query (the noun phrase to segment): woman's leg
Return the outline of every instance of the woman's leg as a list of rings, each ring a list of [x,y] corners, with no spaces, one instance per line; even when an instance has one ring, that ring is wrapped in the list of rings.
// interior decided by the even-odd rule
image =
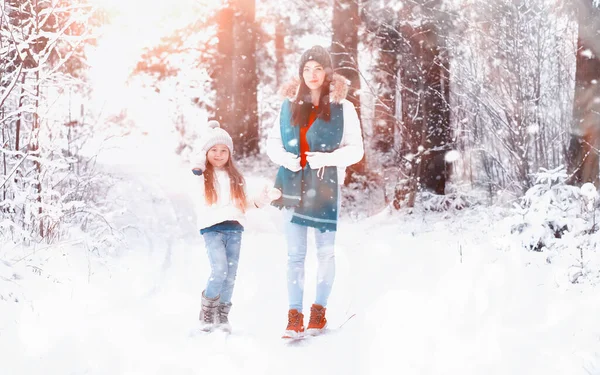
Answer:
[[[335,276],[335,257],[334,252],[336,231],[326,232],[322,232],[316,229],[315,230],[315,239],[317,251],[318,266],[317,273],[317,287],[315,303],[324,307],[326,307],[329,296],[331,292]]]
[[[285,227],[285,232],[288,250],[288,261],[287,278],[289,309],[295,309],[299,312],[302,312],[305,269],[304,267],[307,249],[307,227],[293,223],[289,220],[286,220]]]

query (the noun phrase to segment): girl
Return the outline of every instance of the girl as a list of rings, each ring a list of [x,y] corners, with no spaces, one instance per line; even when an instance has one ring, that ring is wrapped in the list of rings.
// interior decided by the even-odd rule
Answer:
[[[327,321],[325,317],[326,305],[331,292],[335,274],[334,246],[340,203],[340,185],[344,182],[345,168],[360,161],[364,153],[360,123],[354,106],[345,98],[348,90],[347,79],[332,72],[331,56],[322,46],[314,46],[303,53],[299,63],[298,79],[283,90],[287,97],[282,106],[278,119],[269,134],[267,145],[267,153],[272,161],[280,166],[275,185],[284,195],[273,204],[284,209],[285,229],[288,252],[287,279],[289,304],[288,323],[283,338],[300,337],[304,332],[303,310],[304,266],[307,248],[307,227],[314,227],[318,266],[316,298],[311,307],[307,330],[308,334],[318,334],[326,327]]]
[[[236,168],[231,157],[233,150],[232,137],[214,120],[209,122],[207,134],[201,139],[199,153],[194,160],[192,169],[194,174],[203,177],[199,187],[201,193],[197,205],[197,219],[200,232],[204,239],[211,268],[211,274],[202,295],[200,318],[201,329],[208,332],[216,328],[231,332],[228,317],[232,304],[231,300],[234,287],[240,253],[242,233],[244,229],[245,213],[248,208],[267,205],[282,194],[276,189],[264,189],[258,197],[250,200],[247,196],[244,178]]]

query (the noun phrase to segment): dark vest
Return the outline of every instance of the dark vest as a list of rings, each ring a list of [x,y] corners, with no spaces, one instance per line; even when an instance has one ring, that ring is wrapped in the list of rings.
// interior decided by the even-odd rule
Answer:
[[[294,208],[293,223],[317,228],[323,231],[337,231],[338,205],[338,180],[337,167],[333,166],[320,169],[311,169],[308,163],[303,169],[297,172],[293,172],[281,166],[276,176],[275,187],[282,191],[282,197],[273,203],[276,207]],[[331,117],[329,123],[317,117],[307,132],[306,138],[310,151],[317,152],[331,152],[339,148],[342,139],[344,127],[343,118],[343,105],[338,103],[330,103]],[[282,106],[280,116],[280,129],[282,142],[286,151],[298,155],[300,146],[299,139],[300,127],[292,125],[291,102],[286,99]]]

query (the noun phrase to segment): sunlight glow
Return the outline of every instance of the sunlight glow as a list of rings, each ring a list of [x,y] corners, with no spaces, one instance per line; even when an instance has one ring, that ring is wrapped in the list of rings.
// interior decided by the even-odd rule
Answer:
[[[159,19],[173,18],[178,15],[192,14],[191,10],[206,9],[213,9],[222,2],[219,0],[175,0],[170,1],[158,0],[89,0],[89,2],[98,6],[111,15],[121,16],[138,25],[142,26],[146,24],[150,26],[157,26],[150,24],[152,21]]]
[[[168,36],[177,29],[185,26],[201,18],[209,11],[220,5],[220,0],[175,0],[171,1],[157,0],[89,0],[106,14],[106,23],[99,31],[98,43],[87,51],[90,67],[89,76],[94,92],[94,106],[107,115],[125,110],[129,113],[143,113],[149,108],[148,103],[144,100],[138,87],[132,87],[128,80],[145,49],[156,45],[162,37]]]

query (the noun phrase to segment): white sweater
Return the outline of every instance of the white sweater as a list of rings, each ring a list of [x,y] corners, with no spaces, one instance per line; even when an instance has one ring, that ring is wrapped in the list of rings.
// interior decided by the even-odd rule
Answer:
[[[345,178],[345,168],[358,162],[362,159],[364,152],[362,133],[358,116],[353,104],[345,98],[341,103],[343,107],[343,114],[344,126],[342,139],[339,148],[332,152],[334,164],[337,168],[338,172],[338,183],[342,184]],[[283,160],[286,160],[286,154],[288,153],[285,149],[281,138],[280,123],[280,116],[278,115],[274,125],[269,132],[267,142],[267,154],[274,163],[278,165],[283,165]]]
[[[197,223],[198,229],[204,229],[225,221],[237,221],[244,227],[246,223],[245,215],[233,202],[230,192],[230,179],[227,172],[223,171],[215,171],[216,182],[215,186],[217,190],[217,202],[211,205],[207,204],[205,196],[204,178],[196,176],[193,177],[196,181],[192,195],[196,204]],[[247,210],[254,207],[254,200],[247,196]]]

